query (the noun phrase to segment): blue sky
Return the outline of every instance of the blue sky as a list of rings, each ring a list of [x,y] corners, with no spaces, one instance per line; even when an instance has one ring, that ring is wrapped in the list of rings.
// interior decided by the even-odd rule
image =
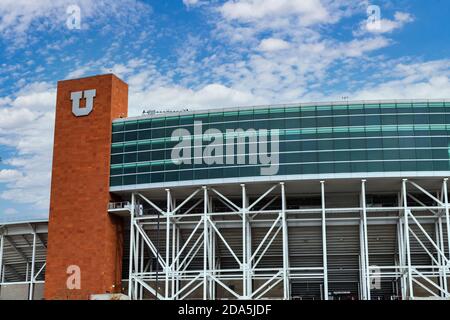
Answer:
[[[129,115],[137,115],[144,109],[173,107],[210,108],[227,106],[316,101],[350,99],[450,98],[450,3],[446,0],[389,0],[379,1],[353,0],[172,0],[168,1],[102,0],[0,0],[0,158],[0,221],[48,217],[48,209],[56,85],[57,80],[80,77],[113,71],[130,85]],[[80,28],[68,28],[66,24],[68,18],[67,7],[77,5],[80,10]],[[379,5],[381,17],[375,28],[368,23],[367,8],[371,5]]]

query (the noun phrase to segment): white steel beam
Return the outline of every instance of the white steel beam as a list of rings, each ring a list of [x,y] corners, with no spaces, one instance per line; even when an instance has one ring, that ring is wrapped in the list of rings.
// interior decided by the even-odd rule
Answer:
[[[131,202],[130,223],[130,240],[129,261],[129,269],[128,290],[128,295],[131,299],[135,298],[133,296],[133,283],[134,279],[133,274],[133,262],[134,256],[133,258],[134,244],[134,229],[135,221],[134,223],[135,209],[135,195],[136,194],[132,193],[131,198],[132,198]]]
[[[30,283],[29,284],[28,300],[33,300],[34,294],[35,268],[36,252],[36,241],[37,237],[35,232],[33,232],[32,254],[31,267]]]
[[[407,200],[407,189],[406,187],[407,179],[403,179],[402,184],[402,196],[404,211],[403,209],[404,225],[404,231],[403,235],[405,239],[406,258],[408,279],[408,295],[409,299],[414,299],[414,293],[412,273],[411,259],[410,244],[409,229],[410,231],[409,222],[409,210]]]
[[[449,212],[448,195],[448,188],[447,184],[448,182],[448,178],[445,178],[443,182],[443,193],[444,197],[445,213],[446,224],[447,234],[447,241],[448,257],[450,260],[450,216]]]
[[[203,194],[204,210],[203,215],[204,213],[203,220],[204,224],[203,225],[203,242],[204,246],[203,257],[203,299],[206,300],[208,299],[208,272],[207,274],[208,268],[208,214],[208,190],[206,186],[203,186]]]
[[[3,258],[4,240],[4,235],[2,234],[0,234],[0,283],[3,282]]]
[[[290,293],[289,268],[289,259],[288,236],[288,229],[286,213],[286,195],[285,186],[284,182],[280,182],[281,190],[282,206],[281,210],[282,220],[282,226],[283,248],[283,297],[285,300],[290,299]]]
[[[320,181],[321,189],[321,195],[322,217],[322,245],[323,267],[323,298],[324,300],[328,300],[328,293],[329,295],[328,288],[328,274],[327,251],[327,244],[326,221],[326,214],[325,185],[324,187],[325,181]]]

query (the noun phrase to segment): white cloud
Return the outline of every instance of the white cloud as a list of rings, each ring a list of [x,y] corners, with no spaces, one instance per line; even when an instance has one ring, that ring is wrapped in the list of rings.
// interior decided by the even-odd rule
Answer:
[[[398,99],[450,99],[450,60],[439,60],[435,61],[408,64],[400,63],[394,66],[389,70],[383,70],[381,76],[388,77],[394,75],[394,79],[389,79],[381,83],[375,84],[368,83],[365,87],[353,93],[348,94],[352,99],[361,100]]]
[[[227,87],[217,83],[207,85],[197,90],[189,89],[181,86],[159,87],[150,87],[141,91],[135,92],[131,92],[130,96],[129,111],[130,114],[138,115],[142,110],[149,109],[160,109],[177,107],[178,108],[201,109],[208,109],[220,107],[225,107],[260,104],[268,102],[262,98],[254,96],[251,92]]]
[[[316,23],[325,22],[330,18],[326,9],[319,0],[239,0],[237,1],[227,1],[220,9],[220,11],[227,20],[252,21],[269,17],[285,17],[295,15],[297,15],[302,25],[310,25]]]
[[[263,51],[267,51],[269,52],[282,50],[287,49],[291,46],[288,42],[281,39],[271,38],[269,38],[267,39],[262,40],[259,46],[259,50]]]
[[[0,104],[0,140],[0,144],[16,149],[16,151],[11,157],[3,159],[3,163],[7,168],[0,170],[0,183],[5,184],[5,190],[0,193],[0,198],[14,202],[27,203],[31,204],[36,208],[44,209],[48,208],[50,185],[50,173],[51,169],[55,98],[55,90],[50,84],[40,82],[30,84],[24,87],[14,96],[3,98],[4,104]]]
[[[77,68],[68,73],[66,77],[68,79],[74,79],[82,77],[87,74],[90,70],[90,67],[86,66],[82,66],[82,67]]]
[[[18,210],[17,210],[14,208],[7,208],[4,210],[4,214],[7,215],[17,215],[19,213]]]
[[[109,0],[39,0],[35,1],[25,0],[2,0],[0,3],[0,36],[13,41],[22,45],[26,45],[27,35],[33,32],[47,32],[51,30],[68,30],[66,27],[66,21],[69,16],[66,11],[69,6],[76,5],[80,8],[81,22],[81,28],[86,29],[90,25],[99,24],[113,20],[115,24],[129,23],[137,20],[136,17],[140,14],[147,14],[152,11],[149,6],[135,0],[123,0],[119,1]]]
[[[0,170],[0,182],[11,182],[16,180],[22,177],[22,175],[19,171],[11,169],[2,169],[4,170]]]
[[[199,0],[183,0],[183,4],[188,7],[199,5],[202,2]]]
[[[120,77],[123,77],[128,74],[132,72],[133,70],[134,69],[130,68],[123,64],[115,64],[110,68],[102,68],[102,73],[113,73],[116,75]]]
[[[355,36],[362,35],[366,33],[380,34],[391,33],[396,30],[403,28],[405,25],[414,21],[414,17],[411,14],[403,12],[395,12],[393,20],[385,19],[381,19],[375,23],[368,23],[367,21],[363,21],[360,25],[359,29],[354,33]]]
[[[392,41],[383,35],[368,35],[347,40],[337,39],[324,29],[331,25],[336,28],[341,28],[337,23],[343,18],[366,11],[367,5],[365,1],[350,2],[345,0],[298,1],[272,0],[234,0],[219,6],[218,12],[221,16],[217,25],[216,39],[224,44],[225,53],[221,54],[213,66],[209,67],[213,70],[208,74],[220,82],[225,80],[228,86],[248,92],[266,101],[281,103],[301,101],[313,91],[336,80],[328,78],[334,67],[347,68],[360,64],[365,64],[368,59],[376,55],[377,51],[388,46]],[[199,62],[198,71],[206,66]]]
[[[450,99],[450,81],[448,77],[442,76],[436,76],[429,79],[413,83],[408,83],[402,80],[396,81],[391,81],[381,84],[366,88],[352,95],[352,99],[361,100],[399,99],[442,99],[440,98]]]

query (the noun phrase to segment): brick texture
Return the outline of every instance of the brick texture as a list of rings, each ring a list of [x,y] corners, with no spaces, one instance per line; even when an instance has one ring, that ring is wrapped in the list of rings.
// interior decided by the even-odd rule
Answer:
[[[122,251],[123,241],[123,223],[119,218],[110,216],[107,211],[108,203],[110,201],[109,184],[111,125],[113,119],[127,116],[128,102],[128,85],[113,75],[104,75],[58,82],[54,142],[50,208],[48,249],[45,285],[45,299],[88,299],[91,294],[120,292],[121,286]],[[96,89],[93,111],[87,116],[77,117],[72,114],[71,92]],[[68,278],[67,269],[71,265],[78,265],[81,271],[81,289],[68,289],[66,283]],[[82,99],[79,105],[84,106],[86,100]]]

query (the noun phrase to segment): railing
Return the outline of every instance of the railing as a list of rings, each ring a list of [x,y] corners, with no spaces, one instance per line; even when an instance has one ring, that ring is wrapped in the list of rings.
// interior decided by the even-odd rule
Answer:
[[[131,203],[129,201],[125,201],[123,202],[110,202],[108,206],[108,210],[117,209],[129,209],[131,207]]]

